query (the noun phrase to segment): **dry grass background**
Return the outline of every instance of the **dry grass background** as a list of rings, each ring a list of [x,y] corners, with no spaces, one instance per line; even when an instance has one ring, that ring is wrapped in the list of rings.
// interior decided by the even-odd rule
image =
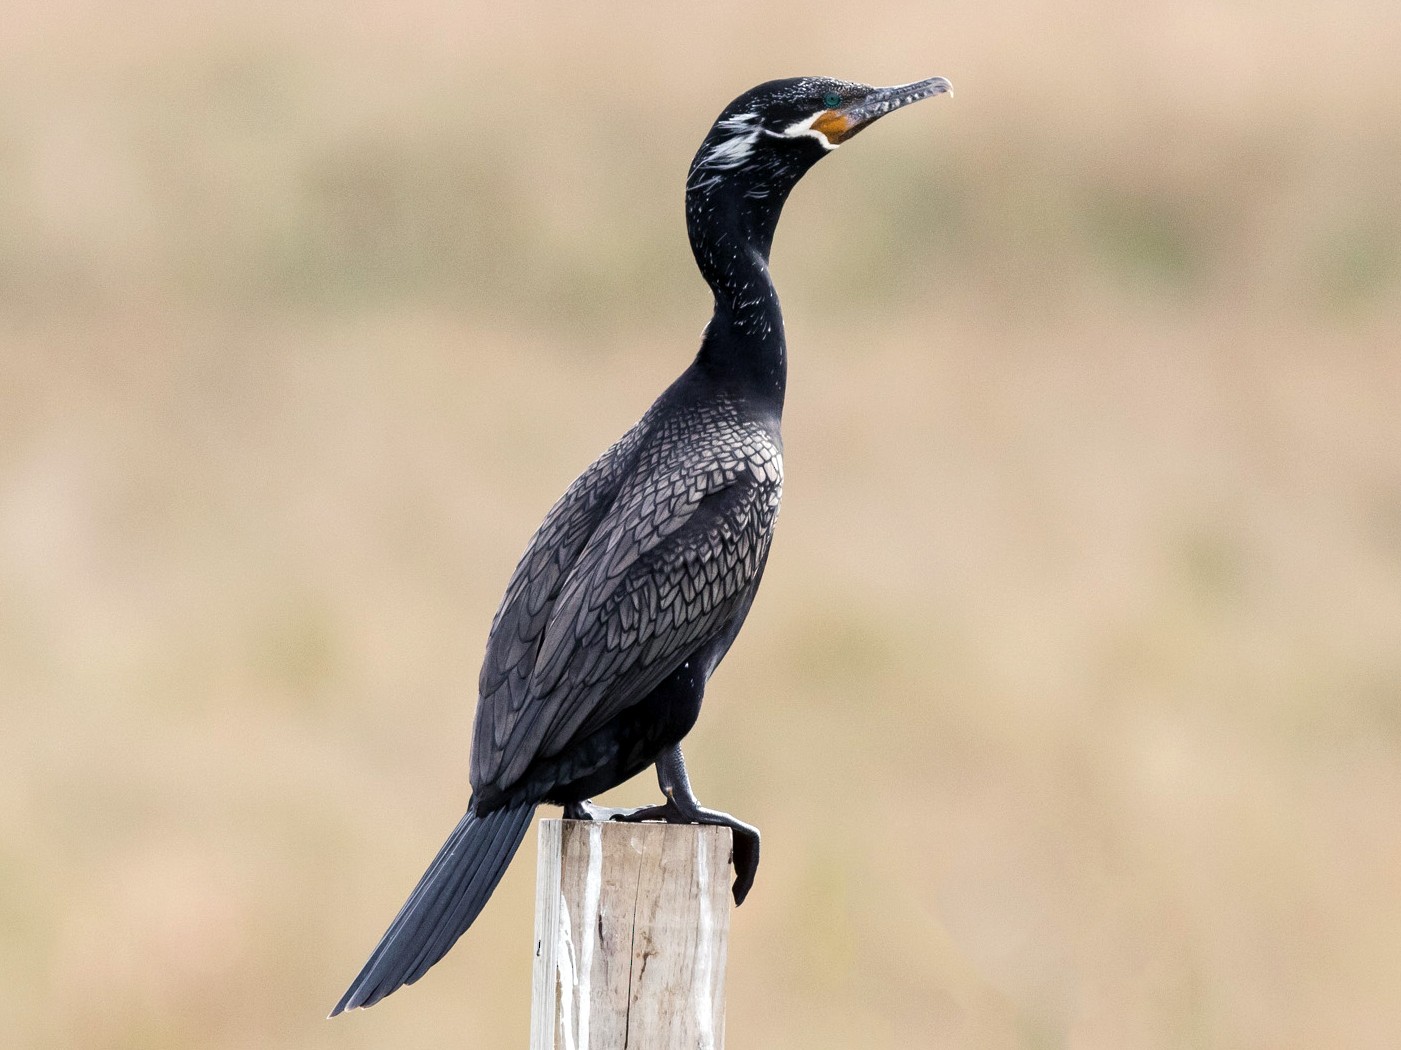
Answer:
[[[900,114],[821,165],[794,194],[774,254],[791,340],[787,501],[764,591],[687,748],[701,796],[765,829],[766,863],[733,932],[729,1032],[732,1047],[1390,1048],[1401,1044],[1401,686],[1401,8],[1390,0],[1112,4],[1097,0],[862,5],[493,5],[425,0],[306,4],[58,1],[7,8],[0,55],[0,1031],[22,1047],[522,1047],[526,1041],[534,836],[476,928],[422,983],[363,1015],[322,1019],[461,810],[477,661],[492,610],[525,539],[559,491],[689,359],[708,304],[685,247],[679,188],[693,149],[723,102],[762,78],[818,71],[881,83],[947,74],[959,94]],[[616,795],[640,802],[655,790],[642,778]]]

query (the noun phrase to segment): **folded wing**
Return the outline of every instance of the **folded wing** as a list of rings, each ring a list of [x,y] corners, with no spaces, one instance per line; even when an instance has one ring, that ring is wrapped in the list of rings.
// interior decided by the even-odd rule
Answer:
[[[647,462],[647,452],[566,567],[561,560],[539,557],[539,580],[528,571],[515,612],[497,618],[484,671],[473,757],[473,786],[504,789],[519,779],[538,757],[552,757],[642,699],[694,652],[724,629],[745,601],[763,566],[781,491],[781,458],[775,445],[759,428],[717,428],[704,443],[689,442],[684,463]]]

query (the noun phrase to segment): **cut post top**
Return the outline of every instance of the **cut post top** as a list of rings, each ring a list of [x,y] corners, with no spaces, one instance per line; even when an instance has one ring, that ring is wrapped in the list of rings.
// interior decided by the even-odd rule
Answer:
[[[723,1047],[724,975],[728,944],[732,845],[730,829],[717,826],[551,820],[540,823],[531,1050],[583,1050],[630,1046],[661,1050]]]

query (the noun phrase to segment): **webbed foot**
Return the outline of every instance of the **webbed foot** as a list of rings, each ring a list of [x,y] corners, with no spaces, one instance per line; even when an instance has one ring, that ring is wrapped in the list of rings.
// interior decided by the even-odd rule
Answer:
[[[594,821],[607,821],[611,819],[622,819],[622,816],[634,811],[624,808],[598,806],[590,800],[581,801],[565,803],[563,807],[563,818],[569,820]]]
[[[760,834],[758,829],[728,814],[699,806],[693,798],[672,798],[664,804],[636,809],[614,811],[609,819],[624,822],[641,822],[656,821],[674,824],[706,824],[729,827],[732,832],[733,861],[736,875],[732,891],[736,906],[742,904],[754,882],[760,855]]]

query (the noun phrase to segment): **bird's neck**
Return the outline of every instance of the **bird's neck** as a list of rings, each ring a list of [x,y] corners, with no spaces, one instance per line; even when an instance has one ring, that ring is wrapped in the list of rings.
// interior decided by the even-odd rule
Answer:
[[[714,295],[714,314],[704,334],[696,366],[723,384],[738,387],[738,392],[768,401],[781,413],[786,383],[786,348],[780,304],[768,271],[769,250],[783,201],[777,193],[757,196],[752,188],[746,193],[724,186],[689,191],[687,198],[688,229],[696,262]]]

